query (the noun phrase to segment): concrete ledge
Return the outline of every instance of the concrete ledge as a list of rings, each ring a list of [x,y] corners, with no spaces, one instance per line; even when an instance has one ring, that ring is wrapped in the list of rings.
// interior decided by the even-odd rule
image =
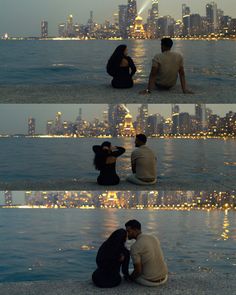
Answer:
[[[140,95],[139,91],[146,88],[146,84],[137,84],[131,89],[125,89],[121,90],[112,88],[111,86],[102,84],[100,85],[4,85],[0,85],[0,103],[81,103],[150,103],[229,103],[236,103],[236,87],[234,83],[225,87],[215,82],[204,86],[198,85],[190,85],[190,89],[194,91],[195,94],[191,95],[182,93],[180,86],[177,86],[173,89],[169,91],[154,91],[149,95]]]
[[[58,281],[48,282],[44,281],[34,282],[6,283],[0,283],[0,291],[1,295],[69,295],[82,295],[84,294],[89,295],[100,294],[113,295],[117,294],[128,295],[132,294],[141,295],[150,295],[154,294],[163,295],[218,295],[235,294],[236,284],[235,275],[231,274],[232,275],[209,273],[187,273],[185,274],[171,275],[167,284],[162,286],[153,288],[140,286],[134,283],[123,282],[120,286],[110,289],[99,289],[94,286],[91,281],[80,282],[78,281]]]

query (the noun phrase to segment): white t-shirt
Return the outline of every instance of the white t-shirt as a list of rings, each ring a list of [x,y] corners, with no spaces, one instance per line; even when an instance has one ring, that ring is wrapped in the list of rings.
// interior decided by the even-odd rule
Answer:
[[[146,145],[142,145],[134,150],[131,155],[131,159],[132,165],[136,167],[135,168],[136,172],[135,173],[137,178],[142,180],[149,179],[153,180],[157,178],[157,160],[155,155],[151,149],[147,146]]]
[[[158,238],[152,235],[140,234],[137,238],[136,242],[131,246],[130,255],[131,253],[132,260],[134,264],[141,263],[142,265],[142,273],[141,275],[144,279],[152,281],[158,280],[164,278],[168,273],[168,269],[164,259],[163,253]]]
[[[156,83],[158,85],[168,87],[174,87],[177,81],[179,69],[183,66],[183,57],[178,53],[170,51],[166,51],[162,53],[155,55],[152,61],[152,67],[158,67],[158,73]]]

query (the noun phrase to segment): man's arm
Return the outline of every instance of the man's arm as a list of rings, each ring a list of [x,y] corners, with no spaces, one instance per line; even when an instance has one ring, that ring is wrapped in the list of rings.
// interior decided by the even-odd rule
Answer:
[[[144,90],[139,93],[141,94],[147,94],[151,92],[151,90],[155,89],[155,84],[158,72],[159,66],[158,68],[158,63],[157,66],[154,67],[152,66],[151,72],[150,72],[148,84],[147,89]]]
[[[185,73],[184,68],[182,65],[179,70],[179,74],[181,86],[182,90],[184,94],[192,94],[194,93],[186,88],[186,84]]]
[[[139,263],[135,263],[134,266],[134,271],[131,273],[130,278],[131,280],[135,280],[136,279],[141,275],[142,271],[142,265],[140,261]]]

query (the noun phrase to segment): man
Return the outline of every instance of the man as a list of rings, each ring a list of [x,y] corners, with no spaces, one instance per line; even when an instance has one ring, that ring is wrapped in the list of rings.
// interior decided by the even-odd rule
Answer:
[[[141,224],[136,220],[130,220],[125,224],[128,235],[128,239],[135,239],[136,241],[131,247],[130,252],[134,267],[134,270],[128,278],[129,279],[138,283],[142,285],[151,287],[158,286],[167,282],[168,276],[168,271],[166,263],[165,263],[159,240],[153,235],[142,234],[141,229]]]
[[[169,38],[163,38],[161,41],[161,47],[162,53],[154,56],[152,63],[152,67],[147,88],[146,90],[140,92],[140,94],[149,94],[152,90],[156,89],[163,90],[168,90],[176,85],[177,79],[179,74],[182,89],[183,93],[188,94],[193,94],[193,92],[189,91],[186,87],[185,73],[183,63],[183,57],[178,53],[170,51],[173,45],[173,41]]]
[[[136,134],[135,145],[136,149],[132,152],[131,157],[131,162],[133,175],[128,176],[127,181],[131,182],[132,183],[140,185],[155,184],[157,180],[156,179],[157,177],[156,158],[153,152],[150,148],[146,146],[147,139],[145,135],[143,134],[138,134],[137,136]]]

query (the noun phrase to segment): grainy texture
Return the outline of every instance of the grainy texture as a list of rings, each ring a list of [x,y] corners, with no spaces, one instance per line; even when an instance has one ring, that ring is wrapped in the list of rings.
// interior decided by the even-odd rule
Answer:
[[[3,283],[0,284],[0,295],[6,295],[63,295],[85,294],[88,295],[100,294],[113,295],[117,294],[128,295],[132,294],[141,295],[150,295],[154,294],[163,295],[228,295],[226,294],[235,295],[236,293],[236,281],[234,275],[219,274],[211,273],[185,273],[187,274],[170,275],[169,281],[164,285],[157,287],[145,287],[132,283],[123,282],[120,286],[110,289],[99,289],[94,286],[91,281],[80,282],[78,281],[62,281],[48,282],[44,281],[40,282]]]

